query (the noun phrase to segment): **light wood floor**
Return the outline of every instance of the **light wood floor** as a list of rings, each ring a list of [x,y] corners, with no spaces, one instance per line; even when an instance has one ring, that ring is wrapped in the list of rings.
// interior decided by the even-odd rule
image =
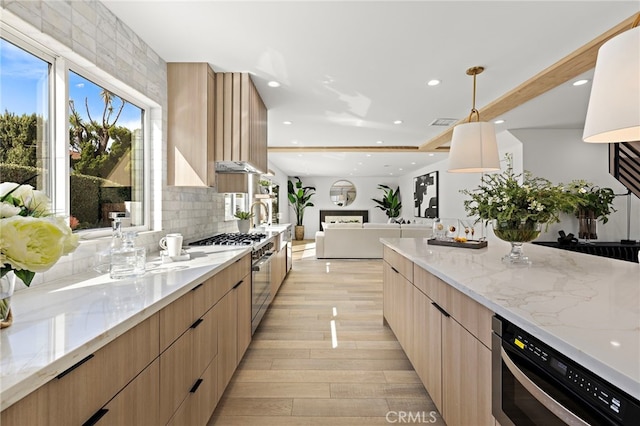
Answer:
[[[294,261],[293,268],[254,335],[253,340],[208,425],[323,425],[388,425],[392,423],[422,423],[445,425],[392,332],[383,324],[382,305],[382,260],[316,260],[313,241],[301,241],[294,245]]]

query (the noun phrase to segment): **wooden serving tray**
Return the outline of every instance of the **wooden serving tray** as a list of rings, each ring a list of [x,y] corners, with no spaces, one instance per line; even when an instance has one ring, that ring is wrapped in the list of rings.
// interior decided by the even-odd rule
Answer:
[[[487,241],[482,241],[470,240],[466,242],[446,241],[433,239],[427,239],[427,243],[431,245],[436,245],[453,247],[457,247],[473,249],[478,249],[482,248],[487,247]]]

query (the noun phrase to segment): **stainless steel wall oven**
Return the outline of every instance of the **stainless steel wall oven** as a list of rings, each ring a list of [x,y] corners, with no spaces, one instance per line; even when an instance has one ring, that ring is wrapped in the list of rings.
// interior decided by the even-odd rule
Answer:
[[[614,386],[574,361],[560,353],[503,318],[496,315],[493,319],[492,352],[492,411],[494,416],[502,426],[520,425],[628,425],[637,424],[640,419],[640,402],[630,395]]]

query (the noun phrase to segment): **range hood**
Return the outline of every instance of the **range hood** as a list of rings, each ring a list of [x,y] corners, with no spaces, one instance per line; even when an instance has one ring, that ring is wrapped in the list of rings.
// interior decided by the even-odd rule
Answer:
[[[245,161],[216,161],[215,164],[215,169],[216,173],[261,173],[261,171],[257,169],[251,164]]]
[[[238,162],[223,162],[226,163],[234,163],[233,167],[226,167],[219,170],[216,165],[216,188],[218,193],[241,193],[252,194],[257,193],[260,177],[259,171],[248,163]],[[253,170],[256,172],[250,172],[247,170]]]

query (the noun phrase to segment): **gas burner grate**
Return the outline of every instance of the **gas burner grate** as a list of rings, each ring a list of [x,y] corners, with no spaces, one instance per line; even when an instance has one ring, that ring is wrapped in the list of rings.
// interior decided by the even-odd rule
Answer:
[[[242,246],[247,246],[259,242],[265,238],[266,238],[266,234],[262,233],[224,233],[209,237],[191,243],[188,245],[196,246],[219,245]]]

